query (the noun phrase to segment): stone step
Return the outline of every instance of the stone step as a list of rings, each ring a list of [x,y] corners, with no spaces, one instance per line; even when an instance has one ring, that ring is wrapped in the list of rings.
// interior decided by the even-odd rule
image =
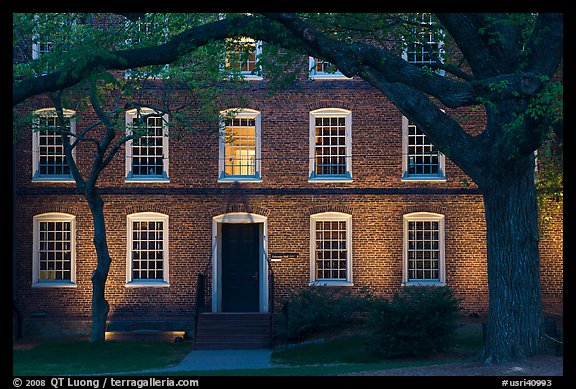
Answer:
[[[271,347],[271,339],[270,314],[250,313],[206,313],[199,316],[195,342],[195,349],[249,349],[266,348]]]

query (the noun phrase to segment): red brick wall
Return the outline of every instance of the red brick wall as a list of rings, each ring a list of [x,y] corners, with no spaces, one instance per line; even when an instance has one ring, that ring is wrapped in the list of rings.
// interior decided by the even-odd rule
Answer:
[[[218,142],[211,129],[196,121],[193,109],[188,113],[193,126],[207,129],[191,134],[186,128],[171,126],[169,131],[182,137],[170,139],[170,183],[124,183],[125,156],[123,148],[103,173],[98,185],[104,195],[109,248],[112,259],[106,294],[111,305],[110,318],[142,320],[165,319],[184,320],[193,313],[197,272],[211,269],[212,219],[227,208],[267,214],[268,218],[268,252],[295,252],[299,257],[285,259],[272,265],[276,276],[277,300],[285,298],[293,288],[307,287],[310,277],[310,212],[342,206],[351,211],[353,223],[353,289],[367,288],[378,294],[389,295],[400,287],[402,279],[403,214],[416,211],[438,212],[445,215],[446,281],[462,299],[466,312],[484,312],[487,308],[485,221],[482,200],[473,183],[468,189],[462,180],[472,181],[447,158],[445,182],[402,182],[402,141],[401,115],[383,95],[360,80],[346,81],[301,81],[276,95],[266,96],[263,82],[252,82],[246,91],[254,100],[248,107],[262,113],[262,183],[218,183]],[[17,300],[27,321],[71,318],[89,320],[91,313],[91,273],[96,264],[91,217],[84,199],[73,191],[74,183],[32,183],[31,134],[24,129],[23,139],[16,144],[17,213]],[[45,212],[67,212],[77,217],[77,288],[32,288],[32,217]],[[129,213],[154,210],[170,216],[170,288],[126,288],[126,218]],[[309,111],[319,108],[343,108],[352,111],[353,181],[348,183],[308,183]],[[562,211],[555,209],[553,218],[544,225],[541,243],[542,259],[542,292],[546,312],[562,313]],[[457,112],[464,126],[473,134],[482,130],[483,116],[476,112]],[[90,167],[84,160],[92,153],[91,146],[83,144],[76,154],[84,173]],[[24,105],[29,111],[50,106],[48,99],[40,98]],[[80,129],[94,122],[95,115],[87,113],[80,117],[76,128]],[[35,319],[37,313],[45,313],[46,317]],[[341,189],[336,193],[330,194],[330,189]]]

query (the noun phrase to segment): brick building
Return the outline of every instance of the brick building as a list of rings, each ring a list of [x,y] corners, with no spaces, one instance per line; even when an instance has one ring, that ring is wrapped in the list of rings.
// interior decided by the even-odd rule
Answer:
[[[209,312],[269,312],[273,301],[277,305],[293,291],[315,285],[338,288],[367,289],[386,296],[406,285],[449,285],[462,300],[465,313],[485,314],[488,304],[484,207],[481,194],[469,177],[430,144],[422,132],[408,121],[383,94],[359,78],[347,78],[338,73],[324,72],[319,63],[281,91],[268,95],[266,76],[249,76],[248,85],[228,92],[249,98],[247,106],[222,106],[221,111],[233,110],[234,118],[224,121],[220,138],[214,131],[215,123],[193,132],[152,110],[142,111],[153,134],[124,146],[104,172],[98,184],[104,199],[107,234],[112,260],[105,293],[111,308],[108,318],[110,329],[152,329],[191,330],[200,274],[205,275],[205,302]],[[52,135],[30,131],[15,143],[15,301],[22,319],[24,335],[88,334],[91,317],[91,274],[96,265],[91,214],[61,158],[50,156],[59,143]],[[554,217],[543,226],[541,241],[542,291],[545,313],[561,315],[563,306],[562,241],[562,211],[551,207]],[[52,103],[42,95],[25,103],[26,109],[47,126],[53,116]],[[484,113],[457,111],[463,125],[472,135],[483,130]],[[93,123],[96,115],[67,107],[71,128],[82,129]],[[149,80],[144,102],[153,107],[160,98],[162,80]],[[127,129],[139,115],[134,109],[125,111]],[[89,149],[80,145],[75,157],[79,165]],[[173,97],[183,99],[184,89]],[[194,122],[194,110],[186,114]]]

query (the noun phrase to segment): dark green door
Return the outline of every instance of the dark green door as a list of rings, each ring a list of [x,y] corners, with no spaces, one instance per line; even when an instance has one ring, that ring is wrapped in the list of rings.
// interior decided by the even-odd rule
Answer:
[[[255,223],[249,224],[239,224],[223,223],[221,227],[222,261],[222,294],[221,307],[223,312],[259,312],[259,290],[260,224]]]

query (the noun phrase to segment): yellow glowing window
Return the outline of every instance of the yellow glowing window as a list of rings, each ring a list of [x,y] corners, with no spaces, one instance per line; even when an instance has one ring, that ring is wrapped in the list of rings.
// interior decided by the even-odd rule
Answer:
[[[256,173],[256,132],[255,119],[245,118],[235,118],[227,121],[225,130],[224,149],[224,172],[226,176],[254,176]]]

